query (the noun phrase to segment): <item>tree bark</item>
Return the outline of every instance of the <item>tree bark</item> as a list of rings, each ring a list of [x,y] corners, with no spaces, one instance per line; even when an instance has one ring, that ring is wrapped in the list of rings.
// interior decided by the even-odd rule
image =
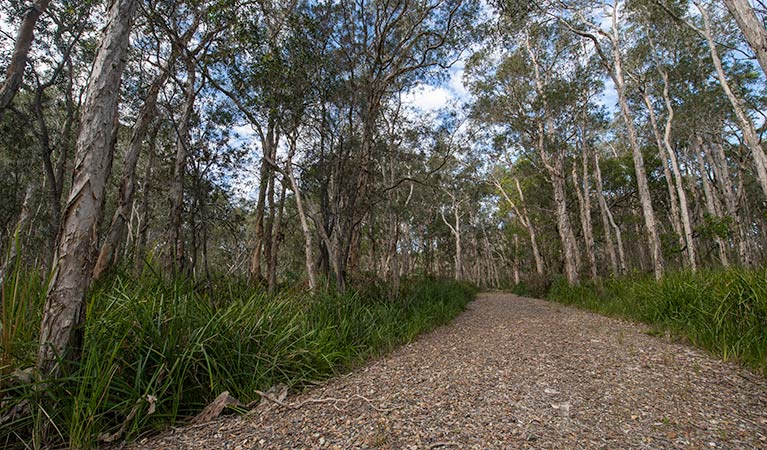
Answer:
[[[34,40],[34,31],[35,25],[40,16],[46,11],[50,0],[38,0],[28,7],[25,13],[18,31],[11,60],[7,68],[5,80],[0,88],[0,118],[11,103],[22,83],[28,55],[29,51]]]
[[[40,345],[37,362],[38,370],[45,375],[55,376],[61,372],[60,361],[78,357],[80,326],[84,319],[85,294],[90,284],[96,248],[98,226],[102,215],[106,183],[111,171],[118,113],[119,89],[136,4],[135,0],[114,0],[109,13],[109,19],[88,80],[76,148],[73,181],[63,218],[57,246],[56,261],[49,286],[41,324]]]
[[[139,215],[138,237],[134,257],[134,269],[137,274],[140,274],[145,262],[150,218],[149,195],[154,168],[156,151],[156,140],[160,127],[156,126],[152,132],[149,140],[148,159],[141,187],[141,201]]]
[[[128,223],[132,214],[133,200],[136,184],[136,169],[146,133],[157,112],[157,98],[169,75],[170,67],[170,61],[168,67],[161,69],[161,73],[155,78],[148,90],[145,102],[141,109],[134,125],[128,147],[123,164],[123,172],[118,193],[118,204],[111,221],[109,229],[100,250],[93,274],[94,281],[100,279],[115,262],[118,249],[125,239]]]
[[[692,27],[697,31],[702,34],[706,40],[719,82],[732,107],[743,134],[744,141],[751,152],[760,185],[765,196],[767,199],[767,157],[762,147],[757,133],[751,119],[746,113],[741,99],[737,97],[730,87],[714,40],[711,28],[710,18],[706,9],[697,2],[694,3],[700,12],[703,19],[704,29],[702,30]]]
[[[649,96],[644,88],[640,88],[643,99],[647,109],[653,134],[655,138],[663,170],[669,197],[670,210],[669,215],[671,220],[672,228],[678,239],[680,248],[689,248],[685,239],[686,235],[682,225],[679,199],[677,193],[677,189],[675,185],[675,180],[668,165],[669,156],[659,130],[654,109]]]
[[[725,5],[735,19],[740,29],[749,45],[755,53],[757,59],[765,75],[767,75],[767,31],[762,23],[757,16],[753,8],[748,0],[724,0]]]
[[[184,270],[186,263],[185,246],[183,230],[184,182],[187,161],[190,151],[190,138],[189,134],[196,96],[196,77],[197,73],[196,62],[193,57],[187,56],[186,61],[185,100],[177,131],[176,144],[176,151],[171,191],[171,232],[172,252],[170,261],[174,271]]]
[[[746,266],[750,265],[747,246],[741,216],[738,210],[738,200],[735,192],[730,174],[727,157],[721,144],[717,143],[712,146],[715,150],[714,157],[718,179],[721,180],[725,206],[728,215],[733,219],[736,230],[735,237],[739,260],[740,264]]]
[[[561,149],[557,149],[555,155],[550,155],[547,145],[551,146],[556,141],[554,126],[548,111],[547,93],[544,88],[544,84],[537,56],[530,43],[529,36],[525,36],[525,42],[526,48],[534,69],[536,92],[541,101],[544,118],[538,124],[538,138],[536,144],[538,152],[548,172],[553,189],[557,223],[563,253],[565,273],[567,279],[570,284],[578,283],[578,273],[579,257],[567,209],[566,186],[566,176],[564,158]]]
[[[531,244],[531,248],[536,266],[536,273],[541,276],[544,272],[544,264],[537,241],[537,236],[527,210],[523,193],[519,181],[515,177],[515,182],[518,193],[520,197],[521,209],[517,207],[516,203],[512,200],[498,180],[493,179],[494,183],[516,214],[517,218],[523,226],[528,232]]]
[[[280,245],[282,241],[282,231],[287,185],[286,181],[283,177],[281,184],[279,207],[273,230],[273,235],[271,241],[270,257],[268,271],[268,288],[269,292],[275,292],[277,287],[277,277],[278,255]]]
[[[667,72],[659,67],[659,71],[664,82],[663,97],[667,112],[667,116],[663,136],[663,144],[670,162],[680,205],[681,218],[683,227],[685,240],[687,247],[688,264],[693,271],[697,268],[696,244],[695,245],[688,200],[684,186],[684,181],[676,155],[671,143],[671,138],[672,126],[675,114],[669,93],[669,80]]]
[[[594,280],[598,277],[595,252],[595,244],[593,234],[593,229],[591,215],[591,208],[590,189],[587,164],[589,159],[587,150],[583,147],[582,152],[583,169],[582,190],[579,187],[579,181],[576,166],[573,164],[572,173],[572,177],[579,205],[581,226],[583,231],[586,246],[585,250],[589,266],[590,279]]]
[[[615,222],[612,214],[607,204],[604,196],[604,192],[598,153],[595,152],[594,155],[596,187],[599,194],[599,202],[603,217],[603,222],[605,229],[605,237],[608,247],[613,267],[613,274],[616,275],[626,273],[626,263],[625,254],[621,231]],[[611,226],[614,230],[617,242],[618,252],[618,260],[616,263],[615,252],[609,230]]]
[[[305,262],[310,291],[314,291],[317,287],[316,271],[314,263],[313,248],[313,237],[308,222],[303,200],[302,195],[293,172],[292,159],[295,152],[295,140],[292,140],[290,153],[286,165],[286,173],[295,196],[298,213],[302,231],[304,235]]]
[[[705,164],[704,158],[702,154],[704,151],[701,138],[697,135],[695,145],[692,150],[697,163],[704,192],[706,208],[708,214],[712,217],[717,218],[721,218],[721,209],[717,203],[714,190],[708,175],[708,170]],[[715,241],[718,247],[720,262],[725,267],[729,266],[729,262],[727,256],[727,249],[725,244],[721,237],[716,236]]]
[[[612,37],[613,69],[610,73],[615,85],[621,112],[627,131],[627,135],[632,153],[639,197],[645,224],[645,230],[651,257],[654,274],[657,280],[663,275],[664,265],[660,241],[645,168],[644,161],[633,120],[633,115],[630,110],[626,96],[625,80],[623,70],[618,21],[618,10],[617,6],[613,9],[612,26]]]
[[[459,205],[455,200],[455,198],[451,196],[453,200],[453,212],[455,223],[453,224],[447,221],[443,210],[439,211],[443,221],[448,227],[453,235],[455,248],[454,263],[454,278],[457,282],[463,279],[463,262],[462,253],[463,249],[460,223],[461,215],[459,209]]]

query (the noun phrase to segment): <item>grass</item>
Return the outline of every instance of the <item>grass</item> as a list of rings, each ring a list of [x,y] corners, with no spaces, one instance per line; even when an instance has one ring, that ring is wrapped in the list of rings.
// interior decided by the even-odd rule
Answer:
[[[546,298],[557,302],[591,310],[603,314],[646,323],[654,326],[655,331],[663,333],[669,332],[688,340],[693,344],[709,351],[725,360],[735,360],[760,373],[767,376],[767,271],[763,269],[733,269],[670,272],[657,282],[654,278],[642,276],[604,280],[599,282],[585,282],[573,287],[562,279],[555,280]]]
[[[234,280],[221,280],[202,290],[190,283],[119,276],[95,289],[88,301],[81,361],[66,376],[56,380],[18,381],[19,370],[33,366],[45,282],[41,277],[22,277],[18,274],[7,281],[3,291],[2,365],[0,372],[0,417],[25,402],[28,414],[0,425],[0,448],[65,446],[75,448],[93,448],[110,433],[125,430],[120,439],[130,439],[192,417],[224,390],[245,403],[257,399],[255,392],[280,383],[296,388],[347,370],[376,355],[381,354],[455,317],[474,296],[475,290],[468,285],[434,280],[412,280],[404,282],[397,298],[382,295],[385,285],[347,293],[323,292],[311,295],[295,289],[271,295]]]

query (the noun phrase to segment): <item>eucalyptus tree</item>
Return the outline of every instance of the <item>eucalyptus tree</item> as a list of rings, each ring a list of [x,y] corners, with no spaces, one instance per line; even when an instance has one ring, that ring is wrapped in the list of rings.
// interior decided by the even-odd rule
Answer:
[[[759,16],[755,11],[755,9],[748,0],[724,0],[725,5],[736,21],[743,35],[751,48],[754,52],[757,60],[765,76],[767,76],[767,31],[764,24],[764,18]]]
[[[589,40],[604,69],[612,80],[617,94],[620,111],[623,119],[632,156],[638,192],[653,269],[656,278],[660,278],[664,270],[664,262],[656,217],[651,195],[644,158],[636,129],[635,118],[628,101],[624,48],[625,34],[625,6],[617,0],[609,3],[597,5],[585,5],[574,1],[558,11],[550,12],[562,24],[575,34]],[[609,27],[605,30],[600,22],[600,12],[604,12],[609,20]],[[593,6],[603,6],[603,11],[594,11]]]
[[[746,101],[738,92],[729,78],[723,58],[723,52],[719,47],[719,40],[722,28],[726,28],[727,17],[715,5],[707,5],[695,0],[691,1],[694,8],[689,8],[689,2],[673,3],[658,0],[658,4],[672,17],[684,26],[692,30],[705,40],[718,82],[730,104],[742,134],[743,139],[751,154],[758,181],[765,197],[767,197],[767,159],[753,120],[748,113]],[[692,9],[698,13],[697,17],[690,14]]]
[[[50,0],[37,0],[24,8],[21,22],[19,24],[12,55],[9,63],[6,69],[5,79],[0,87],[0,119],[11,103],[22,84],[29,53],[33,43],[36,24],[41,15],[43,15],[48,7]]]
[[[95,28],[89,11],[96,6],[90,2],[84,2],[76,8],[51,7],[43,20],[37,22],[51,28],[39,32],[36,46],[41,51],[31,59],[27,72],[32,75],[22,90],[24,92],[10,109],[16,115],[29,122],[37,144],[35,153],[39,159],[35,166],[43,168],[49,216],[46,239],[48,243],[44,258],[47,268],[51,265],[58,231],[61,221],[61,201],[65,185],[65,170],[74,147],[74,135],[77,130],[81,90],[78,86],[78,79],[87,73],[88,68],[83,62],[84,44]]]
[[[95,255],[94,251],[99,221],[102,214],[104,195],[112,164],[117,120],[120,80],[124,69],[136,2],[132,0],[116,0],[111,6],[108,16],[108,25],[104,31],[87,85],[76,146],[73,180],[58,237],[55,263],[48,290],[42,318],[37,366],[42,373],[55,376],[61,371],[61,361],[77,356],[79,325],[83,322],[85,310],[85,294],[90,284]]]
[[[137,61],[139,65],[148,67],[142,69],[153,75],[150,83],[145,88],[144,102],[139,107],[131,132],[127,150],[124,157],[116,207],[109,228],[101,245],[96,265],[94,269],[94,278],[99,279],[116,261],[119,248],[125,241],[129,222],[133,212],[134,198],[136,187],[136,170],[148,131],[156,117],[158,109],[158,98],[169,79],[179,55],[186,52],[189,41],[197,31],[197,27],[191,26],[182,32],[178,40],[167,41],[159,36],[165,35],[165,28],[157,25],[165,18],[160,17],[156,7],[153,11],[149,10],[146,16],[146,28],[143,41],[149,47],[147,55],[141,53],[141,60]],[[163,49],[170,47],[169,52]],[[146,60],[153,61],[149,64]],[[153,66],[157,66],[156,71]]]
[[[486,123],[507,128],[521,147],[531,153],[546,173],[553,190],[556,217],[566,277],[572,284],[578,281],[578,253],[568,207],[566,162],[578,135],[577,125],[581,110],[590,106],[581,102],[584,84],[594,81],[579,69],[580,45],[567,30],[554,21],[550,20],[530,25],[517,38],[522,43],[504,51],[500,61],[493,61],[492,56],[482,61],[483,55],[479,54],[474,58],[474,66],[471,70],[471,88],[477,99],[474,108],[477,119]],[[523,224],[528,221],[518,214]],[[532,229],[528,222],[525,228]]]

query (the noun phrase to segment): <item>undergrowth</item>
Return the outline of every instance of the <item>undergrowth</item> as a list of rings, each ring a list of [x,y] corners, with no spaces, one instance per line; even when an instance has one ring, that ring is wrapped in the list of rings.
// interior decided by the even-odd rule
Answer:
[[[40,381],[27,368],[33,366],[45,283],[41,277],[16,274],[3,285],[0,375],[0,418],[20,405],[26,413],[0,425],[0,448],[54,447],[92,448],[109,434],[124,430],[120,439],[129,439],[190,418],[225,390],[245,404],[258,398],[255,391],[279,384],[297,387],[346,370],[454,318],[474,296],[474,288],[464,284],[426,279],[404,281],[398,296],[382,295],[382,286],[345,293],[325,292],[310,294],[296,289],[272,295],[234,280],[220,280],[203,288],[184,281],[167,282],[154,278],[132,279],[121,275],[95,289],[89,297],[81,359],[64,378]]]
[[[656,332],[669,332],[711,352],[725,360],[735,360],[767,376],[767,271],[760,269],[751,270],[739,268],[733,269],[669,272],[659,281],[647,276],[603,280],[598,282],[584,282],[576,286],[569,285],[564,279],[555,279],[546,297],[554,301],[587,309],[604,314],[642,322],[653,325]]]

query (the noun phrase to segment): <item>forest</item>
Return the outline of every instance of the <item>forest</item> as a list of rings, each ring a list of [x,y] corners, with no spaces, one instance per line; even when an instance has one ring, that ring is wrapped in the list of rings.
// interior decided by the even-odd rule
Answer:
[[[455,317],[479,290],[503,289],[663,326],[718,355],[737,359],[758,372],[767,369],[767,158],[762,140],[767,127],[767,6],[758,0],[473,1],[461,0],[0,0],[0,287],[0,445],[10,448],[87,447],[134,438],[193,417],[225,389],[245,404],[259,398],[255,393],[279,382],[297,388],[351,368]]]

